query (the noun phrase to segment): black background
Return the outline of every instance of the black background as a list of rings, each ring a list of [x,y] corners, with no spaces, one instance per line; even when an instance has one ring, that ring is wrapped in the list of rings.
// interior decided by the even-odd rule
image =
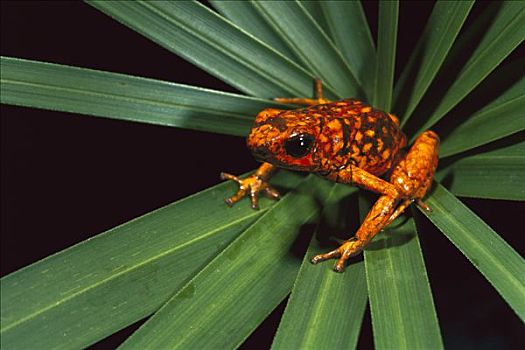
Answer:
[[[243,173],[257,166],[241,138],[48,111],[1,105],[1,270],[2,276],[140,215],[218,183],[219,172]],[[1,55],[11,56],[135,75],[233,92],[237,91],[82,2],[1,1]],[[418,223],[424,227],[421,239],[445,343],[448,348],[474,348],[479,349],[524,348],[521,322],[493,288],[449,241],[423,218]],[[465,199],[465,203],[477,213],[516,249],[523,246],[522,230],[518,232],[519,208],[514,202]],[[401,69],[423,27],[432,7],[431,2],[401,2],[397,69]],[[244,344],[244,348],[269,347],[284,306],[283,303]],[[101,349],[114,347],[121,342],[135,329],[136,324],[92,346]],[[358,347],[365,348],[373,346],[368,310]],[[365,9],[374,29],[377,3],[365,2]]]

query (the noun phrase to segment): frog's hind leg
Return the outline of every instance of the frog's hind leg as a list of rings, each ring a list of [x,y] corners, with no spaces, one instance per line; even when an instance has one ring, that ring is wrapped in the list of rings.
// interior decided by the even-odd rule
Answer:
[[[330,100],[323,98],[322,83],[321,79],[315,79],[315,92],[314,99],[306,98],[274,98],[275,101],[283,103],[287,103],[301,105],[306,105],[310,106],[332,102]]]
[[[432,210],[421,201],[430,187],[435,170],[437,166],[438,158],[439,138],[433,131],[427,131],[418,137],[404,158],[401,159],[392,172],[389,182],[396,187],[401,196],[385,194],[380,197],[368,213],[354,237],[344,242],[339,248],[328,253],[315,256],[310,260],[314,263],[333,258],[339,258],[333,269],[338,272],[343,271],[347,259],[351,256],[358,254],[374,236],[394,220],[413,202],[426,210]]]
[[[389,182],[393,184],[403,193],[404,197],[409,199],[427,211],[432,209],[422,202],[422,199],[426,194],[432,183],[434,173],[438,162],[439,138],[437,134],[432,131],[428,130],[420,135],[415,141],[406,155],[396,166],[390,175]]]
[[[428,130],[423,133],[417,138],[407,154],[396,166],[389,179],[389,182],[395,184],[407,199],[400,204],[387,222],[385,226],[389,224],[393,221],[413,202],[418,206],[431,213],[432,209],[421,200],[426,194],[431,185],[433,177],[438,162],[439,136],[432,131]]]

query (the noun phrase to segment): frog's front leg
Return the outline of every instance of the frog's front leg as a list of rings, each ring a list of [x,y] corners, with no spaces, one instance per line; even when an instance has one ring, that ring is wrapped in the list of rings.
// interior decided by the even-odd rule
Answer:
[[[402,198],[402,194],[396,186],[369,173],[355,166],[351,165],[344,169],[326,177],[334,181],[343,183],[354,184],[362,188],[378,193],[382,194],[368,213],[354,237],[346,241],[338,248],[328,253],[318,255],[312,258],[311,262],[315,264],[321,261],[334,258],[339,258],[334,267],[334,271],[341,272],[344,270],[345,262],[352,256],[359,254],[366,245],[378,232],[385,227],[389,219],[395,212],[396,207]]]
[[[275,98],[274,100],[278,102],[285,103],[295,104],[300,105],[306,105],[311,106],[321,104],[325,104],[331,102],[330,100],[323,98],[322,83],[321,79],[315,79],[315,88],[314,99],[308,98]]]
[[[359,254],[367,244],[378,232],[385,227],[385,224],[393,213],[399,200],[384,194],[378,199],[365,218],[355,236],[345,242],[338,248],[328,253],[315,256],[310,261],[315,264],[321,261],[333,258],[339,258],[334,267],[334,271],[339,272],[344,271],[346,261],[352,256]]]
[[[410,203],[415,202],[426,210],[431,210],[421,200],[425,195],[430,187],[435,170],[437,166],[439,141],[438,135],[431,131],[426,131],[416,139],[414,144],[404,158],[394,168],[388,182],[380,179],[358,168],[351,166],[336,175],[332,175],[333,179],[341,182],[354,183],[359,186],[382,194],[368,213],[354,237],[346,241],[338,248],[328,253],[315,256],[310,260],[314,263],[333,258],[339,258],[334,267],[335,271],[340,272],[344,270],[345,263],[348,258],[359,253],[374,236],[399,216]]]
[[[226,205],[231,206],[245,196],[248,195],[251,201],[251,205],[253,209],[258,209],[258,196],[259,192],[262,192],[272,199],[279,199],[279,195],[278,191],[269,185],[268,180],[277,167],[269,163],[264,163],[251,175],[244,179],[240,179],[233,175],[222,172],[220,176],[224,180],[232,180],[238,183],[239,189],[232,197],[225,199]]]

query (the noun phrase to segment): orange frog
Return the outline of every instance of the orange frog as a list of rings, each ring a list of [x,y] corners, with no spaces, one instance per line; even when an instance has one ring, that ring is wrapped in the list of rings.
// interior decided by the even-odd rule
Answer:
[[[368,213],[354,237],[346,241],[338,248],[328,253],[315,256],[311,260],[314,264],[327,259],[339,258],[333,270],[342,272],[348,258],[359,253],[376,234],[395,219],[413,202],[425,209],[430,210],[421,200],[429,189],[438,161],[439,136],[432,131],[425,131],[418,137],[408,151],[403,149],[406,145],[406,138],[399,128],[398,119],[391,114],[378,110],[355,99],[348,99],[332,102],[322,97],[321,80],[316,80],[316,99],[296,98],[277,98],[278,102],[309,105],[307,108],[292,110],[266,109],[259,113],[247,139],[247,145],[257,159],[264,162],[254,174],[243,180],[226,173],[221,173],[221,178],[237,181],[240,188],[235,195],[225,200],[230,206],[246,195],[250,196],[252,208],[257,209],[258,193],[262,192],[276,200],[280,194],[268,184],[268,179],[277,167],[316,173],[332,181],[354,185],[380,194],[379,198]]]

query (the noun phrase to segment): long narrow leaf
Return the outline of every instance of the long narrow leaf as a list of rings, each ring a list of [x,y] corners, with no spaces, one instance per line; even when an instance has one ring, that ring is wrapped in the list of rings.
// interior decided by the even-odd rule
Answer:
[[[316,22],[299,2],[295,1],[287,2],[257,2],[256,6],[271,25],[281,36],[300,58],[304,65],[318,77],[322,79],[325,86],[334,88],[338,97],[362,96],[361,88],[355,79],[352,72],[340,53]]]
[[[194,195],[108,231],[7,276],[1,279],[1,349],[74,348],[85,347],[152,313],[251,223],[270,207],[266,199],[261,211],[253,211],[247,203],[241,203],[233,208],[227,208],[222,200],[234,192],[234,183],[224,183]],[[287,187],[293,187],[299,180],[296,174],[282,173],[278,183]]]
[[[442,339],[421,249],[414,221],[410,219],[403,223],[399,224],[400,218],[386,228],[384,232],[376,237],[365,249],[365,266],[374,335],[374,344],[377,349],[436,349],[443,348]]]
[[[462,68],[470,57],[467,53],[473,52],[491,24],[496,14],[499,10],[503,2],[493,2],[488,4],[482,12],[476,16],[472,13],[471,23],[467,26],[464,25],[460,33],[457,37],[452,47],[449,51],[438,73],[435,77],[427,92],[416,108],[415,113],[425,118],[410,119],[411,123],[401,121],[415,139],[417,129],[423,125],[428,117],[436,108],[460,72]],[[410,78],[408,74],[403,74],[398,84],[402,84],[410,88],[411,85],[404,81]],[[396,107],[403,111],[403,102],[399,101]],[[395,91],[399,94],[403,93],[401,90]],[[403,98],[399,95],[398,98]]]
[[[329,190],[331,185],[326,181],[310,176],[295,191],[288,194],[241,235],[207,266],[122,345],[123,349],[197,349],[234,348],[240,344],[284,298],[289,292],[300,265],[301,258],[294,256],[291,251],[298,233],[304,225],[309,223],[319,212],[318,205],[311,193],[315,193],[322,203]]]
[[[1,57],[1,103],[40,108],[162,125],[201,130],[240,136],[244,136],[248,133],[256,113],[265,108],[273,105],[270,101],[206,89],[113,73],[6,57]]]
[[[517,200],[525,201],[525,186],[522,185],[525,178],[525,141],[514,145],[502,148],[493,151],[481,153],[474,156],[468,157],[458,160],[438,174],[441,181],[451,192],[458,196],[492,199]]]
[[[464,122],[447,134],[441,145],[440,153],[440,157],[446,157],[496,140],[515,133],[525,130],[525,76],[524,76],[502,95],[469,118]]]
[[[326,19],[328,30],[335,44],[339,48],[350,67],[356,78],[363,88],[369,101],[373,93],[374,76],[375,72],[374,65],[369,63],[375,62],[375,46],[363,8],[359,1],[320,1],[319,3]]]
[[[222,14],[238,26],[252,35],[258,38],[293,61],[297,61],[297,57],[294,53],[282,39],[260,15],[253,2],[251,1],[222,1],[211,1],[211,4]]]
[[[430,117],[418,131],[427,130],[444,116],[462,100],[493,70],[525,39],[525,3],[518,1],[507,1],[502,3],[501,7],[482,40],[451,86]]]
[[[233,24],[203,5],[194,1],[163,2],[159,1],[89,1],[91,5],[171,51],[181,56],[224,81],[251,95],[268,98],[291,95],[302,96],[310,96],[313,77],[299,66],[270,47]]]
[[[400,81],[395,88],[396,111],[402,118],[402,126],[405,124],[427,90],[442,64],[474,3],[473,1],[463,1],[457,2],[437,1],[432,12],[432,13],[413,53],[401,76]],[[407,103],[405,107],[399,105]]]
[[[329,31],[327,22],[322,10],[322,4],[325,0],[308,0],[306,1],[301,1],[302,6],[309,14],[315,21],[324,32],[328,35],[330,34]]]
[[[334,263],[328,262],[314,266],[309,261],[312,256],[325,252],[328,248],[319,243],[318,237],[314,236],[304,259],[272,346],[273,349],[350,349],[356,347],[367,301],[366,284],[363,262],[350,265],[343,275],[330,271]],[[323,210],[324,224],[317,227],[317,233],[322,234],[321,230],[346,230],[345,220],[348,216],[347,208],[341,206],[341,202],[356,189],[344,185],[335,185]]]
[[[373,103],[374,107],[389,111],[391,110],[393,84],[395,65],[398,19],[399,4],[397,0],[393,1],[384,1],[379,3],[379,17],[378,40],[376,56],[375,71],[375,78]]]
[[[493,230],[454,196],[438,183],[432,193],[428,198],[426,203],[433,209],[432,213],[421,210],[469,260],[496,289],[521,319],[525,322],[525,273],[525,260]]]

